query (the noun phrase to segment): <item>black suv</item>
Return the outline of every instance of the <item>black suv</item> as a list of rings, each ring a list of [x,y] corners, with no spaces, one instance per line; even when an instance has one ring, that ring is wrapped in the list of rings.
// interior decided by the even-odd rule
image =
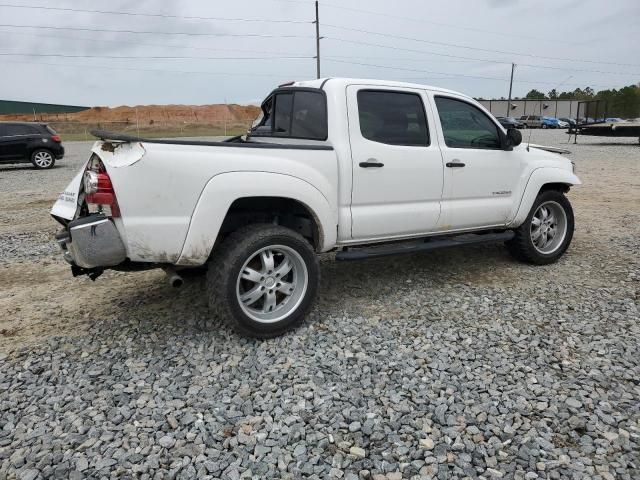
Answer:
[[[37,169],[47,169],[53,167],[57,159],[62,159],[64,155],[64,148],[59,137],[53,129],[46,124],[25,122],[0,122],[0,164],[31,162]]]

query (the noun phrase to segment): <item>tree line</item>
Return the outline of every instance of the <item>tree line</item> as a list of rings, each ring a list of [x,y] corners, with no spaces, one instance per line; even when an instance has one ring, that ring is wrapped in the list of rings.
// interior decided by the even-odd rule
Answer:
[[[592,87],[587,87],[583,89],[577,88],[572,91],[567,91],[559,92],[554,88],[546,94],[536,89],[530,90],[523,99],[532,99],[539,100],[543,99],[554,100],[603,100],[607,102],[607,116],[612,117],[633,118],[640,117],[640,84],[636,85],[629,85],[618,90],[614,89],[601,90],[597,92]]]

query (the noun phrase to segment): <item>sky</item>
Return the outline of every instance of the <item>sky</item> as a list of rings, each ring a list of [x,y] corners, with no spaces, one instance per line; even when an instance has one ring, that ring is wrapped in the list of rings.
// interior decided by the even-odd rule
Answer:
[[[222,2],[210,0],[112,0],[108,2],[84,0],[0,0],[0,99],[96,106],[159,104],[259,103],[278,83],[316,78],[314,7],[313,0],[239,0]],[[511,62],[516,64],[512,97],[524,96],[532,87],[544,92],[555,88],[559,91],[589,86],[597,90],[640,83],[640,0],[561,0],[368,0],[320,0],[321,76],[369,78],[407,81],[448,88],[476,97],[497,98],[508,96]]]

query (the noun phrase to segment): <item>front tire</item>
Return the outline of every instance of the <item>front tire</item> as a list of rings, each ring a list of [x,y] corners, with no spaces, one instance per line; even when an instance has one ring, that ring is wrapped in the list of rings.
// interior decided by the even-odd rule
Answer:
[[[527,263],[540,265],[553,263],[561,257],[570,245],[574,230],[574,217],[572,208],[569,201],[562,192],[555,190],[548,190],[540,193],[536,199],[528,216],[521,226],[514,230],[515,236],[506,243],[509,252],[517,259]]]
[[[229,235],[218,247],[210,260],[207,278],[210,311],[242,335],[259,338],[269,338],[278,336],[300,325],[304,320],[316,297],[320,278],[318,259],[310,243],[296,232],[280,226],[265,224],[255,224],[244,227]]]
[[[53,154],[50,150],[44,149],[38,149],[31,153],[31,161],[36,169],[49,169],[53,167],[55,163],[55,158]]]

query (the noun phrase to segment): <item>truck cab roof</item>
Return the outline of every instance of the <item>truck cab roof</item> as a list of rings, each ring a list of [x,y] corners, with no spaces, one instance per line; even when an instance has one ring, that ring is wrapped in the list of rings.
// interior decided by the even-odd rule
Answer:
[[[427,90],[444,93],[453,94],[468,98],[472,98],[457,91],[421,84],[406,82],[356,78],[329,77],[312,80],[294,82],[286,86],[297,87],[319,88],[327,91],[338,90],[342,91],[347,85],[366,85],[395,88],[409,88]]]

